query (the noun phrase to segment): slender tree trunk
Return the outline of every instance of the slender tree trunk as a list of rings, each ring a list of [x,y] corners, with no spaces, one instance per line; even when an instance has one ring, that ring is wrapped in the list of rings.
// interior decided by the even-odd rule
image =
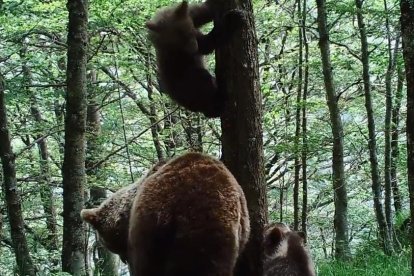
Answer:
[[[153,82],[151,72],[151,68],[150,51],[148,50],[145,63],[146,67],[146,74],[147,88],[148,98],[150,102],[149,117],[150,122],[151,126],[151,132],[155,149],[156,151],[158,160],[162,160],[165,158],[161,143],[159,136],[160,127],[155,123],[158,121],[157,116],[156,108],[154,99],[153,98]]]
[[[87,0],[68,0],[67,5],[69,13],[68,35],[67,42],[68,46],[67,63],[67,84],[66,105],[65,128],[65,141],[63,170],[63,236],[62,267],[63,271],[76,275],[86,275],[86,245],[85,228],[83,223],[79,214],[84,205],[84,191],[86,182],[85,163],[85,140],[86,118],[87,105],[86,104],[86,77],[87,47],[88,41],[87,37],[88,5]]]
[[[94,96],[90,96],[89,99],[87,109],[87,140],[86,163],[86,169],[88,173],[88,178],[92,179],[93,183],[91,183],[90,194],[90,200],[93,205],[99,205],[107,196],[106,189],[102,187],[102,180],[98,173],[100,166],[93,166],[100,160],[99,155],[103,148],[99,145],[98,139],[101,133],[101,118],[99,110],[99,105]],[[116,255],[107,250],[100,240],[96,238],[96,246],[98,254],[98,259],[95,265],[95,270],[98,270],[99,275],[110,276],[118,275],[118,268],[119,260]],[[92,83],[96,82],[96,71],[92,70],[90,74],[90,82]],[[89,169],[93,167],[95,169]]]
[[[401,16],[401,27],[403,43],[403,52],[407,84],[407,120],[406,124],[407,142],[407,160],[408,182],[410,198],[411,229],[414,229],[414,31],[414,4],[412,0],[400,0]],[[411,231],[411,246],[412,252],[411,257],[412,271],[412,275],[414,275],[414,231]]]
[[[391,47],[392,47],[388,13],[387,0],[384,0],[384,8],[386,16],[386,23],[388,46],[388,63],[387,70],[385,78],[386,94],[386,109],[384,125],[385,146],[384,153],[384,176],[385,198],[385,215],[388,229],[390,237],[393,237],[392,233],[393,231],[391,200],[392,195],[391,184],[391,138],[392,104],[392,91],[391,87],[392,77],[394,72],[395,64],[393,54]]]
[[[47,145],[47,139],[45,138],[38,141],[37,145],[40,157],[40,175],[39,179],[40,189],[40,195],[42,200],[44,212],[46,216],[46,223],[48,231],[48,237],[47,242],[49,250],[58,250],[58,238],[55,206],[51,180],[49,160],[49,153]],[[29,88],[32,82],[32,78],[30,68],[28,67],[25,59],[27,50],[24,44],[21,51],[22,63],[22,67],[25,89],[30,99],[30,107],[31,115],[39,129],[43,121],[41,113],[38,107],[37,100],[34,93]],[[35,131],[35,140],[40,138],[45,134]]]
[[[329,110],[332,128],[333,142],[333,151],[332,155],[334,200],[335,210],[334,220],[335,236],[335,257],[338,259],[348,259],[350,255],[348,232],[348,223],[347,210],[348,200],[344,168],[343,133],[343,129],[337,97],[334,84],[330,54],[330,50],[329,35],[327,25],[326,5],[325,0],[317,0],[318,23],[319,39],[319,45],[321,53],[324,79],[326,93],[327,103]]]
[[[201,131],[202,127],[201,126],[201,118],[200,114],[196,114],[191,112],[185,111],[183,112],[186,114],[185,118],[181,117],[181,122],[184,129],[184,131],[186,135],[186,139],[188,144],[188,148],[194,151],[199,152],[203,152],[202,136]]]
[[[167,157],[175,156],[176,149],[180,147],[184,144],[183,141],[184,140],[181,135],[177,130],[177,125],[179,121],[178,110],[177,111],[167,116],[164,122],[163,135],[165,138],[164,143]],[[164,113],[166,115],[173,111],[176,106],[170,103],[166,103]]]
[[[381,199],[381,182],[380,178],[377,154],[375,122],[374,119],[371,94],[371,88],[369,66],[369,56],[367,38],[364,20],[362,13],[362,0],[355,0],[357,17],[361,41],[361,58],[363,70],[363,77],[365,101],[365,105],[367,113],[369,138],[368,145],[370,157],[371,174],[372,188],[375,212],[379,229],[381,241],[384,252],[388,255],[392,254],[393,251],[391,237],[387,224]]]
[[[302,97],[303,75],[303,41],[302,32],[300,28],[298,37],[299,43],[298,71],[297,97],[296,100],[295,125],[295,129],[294,148],[295,152],[294,169],[294,189],[293,194],[294,216],[294,230],[298,231],[299,227],[299,196],[301,164],[300,151],[301,121],[301,105]],[[302,22],[301,15],[301,0],[297,0],[298,7],[299,21]]]
[[[235,275],[262,275],[263,265],[262,251],[263,233],[264,227],[267,222],[267,207],[263,152],[261,95],[260,91],[257,46],[257,41],[254,22],[252,2],[248,0],[243,0],[236,2],[232,0],[220,2],[222,12],[234,8],[240,8],[246,12],[247,23],[244,29],[227,45],[216,52],[216,64],[218,83],[227,89],[228,98],[226,109],[221,119],[222,132],[223,158],[224,162],[236,178],[243,189],[246,196],[250,216],[251,232],[250,239],[243,254],[239,260]]]
[[[302,230],[305,234],[305,239],[307,236],[307,225],[308,207],[307,209],[308,202],[307,193],[308,193],[307,170],[307,154],[308,150],[307,141],[307,105],[306,107],[307,100],[309,77],[309,69],[308,65],[309,57],[309,47],[307,39],[306,30],[307,6],[307,0],[303,0],[303,6],[301,14],[302,20],[301,25],[301,29],[304,47],[305,51],[304,70],[304,85],[303,89],[302,110],[302,157],[301,155],[302,163],[302,222]]]
[[[24,229],[24,222],[22,214],[21,198],[20,197],[16,179],[15,160],[15,156],[13,152],[9,133],[4,91],[5,91],[3,74],[2,76],[0,72],[0,155],[3,171],[3,187],[10,226],[10,233],[18,270],[20,275],[35,275],[35,269],[29,251]]]
[[[395,96],[395,102],[393,106],[392,115],[392,126],[391,133],[392,131],[391,144],[391,168],[390,172],[391,176],[391,183],[393,194],[394,207],[396,214],[401,213],[402,209],[402,201],[401,194],[399,188],[397,175],[397,171],[399,155],[399,131],[400,111],[401,103],[403,95],[403,89],[404,81],[405,77],[402,68],[398,68],[398,73],[397,88]]]

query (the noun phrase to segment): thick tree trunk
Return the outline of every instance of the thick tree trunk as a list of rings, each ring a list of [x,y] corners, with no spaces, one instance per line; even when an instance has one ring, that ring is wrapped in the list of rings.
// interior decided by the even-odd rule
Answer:
[[[401,16],[401,28],[403,43],[403,51],[407,84],[407,120],[406,124],[407,142],[407,159],[408,181],[410,200],[411,229],[414,229],[414,31],[414,4],[412,0],[400,0]],[[414,231],[411,231],[411,241],[412,255],[411,253],[412,261],[412,275],[414,275]]]
[[[85,143],[86,113],[87,109],[86,102],[86,77],[87,47],[88,41],[87,37],[88,5],[87,0],[68,0],[67,6],[69,13],[68,35],[67,74],[66,112],[65,121],[65,141],[63,170],[63,217],[64,221],[63,230],[62,271],[77,275],[86,275],[86,245],[85,228],[80,216],[80,212],[84,205],[84,190],[86,182],[85,163]]]
[[[398,68],[398,74],[397,87],[395,97],[395,101],[393,106],[392,115],[392,126],[391,130],[392,134],[391,141],[391,167],[390,171],[391,177],[391,183],[393,194],[394,207],[396,214],[401,213],[402,209],[402,200],[397,177],[399,153],[399,131],[400,111],[401,103],[403,95],[403,88],[405,76],[404,75],[404,71],[400,68]]]
[[[302,162],[302,215],[301,213],[302,221],[302,230],[305,234],[305,239],[307,236],[307,225],[308,207],[307,209],[308,202],[307,193],[308,193],[307,170],[307,154],[308,150],[307,141],[307,105],[306,107],[308,93],[309,73],[308,63],[309,57],[309,47],[307,39],[306,30],[307,8],[307,0],[303,0],[303,5],[301,15],[302,20],[300,32],[302,32],[302,35],[305,53],[304,68],[304,82],[303,87],[302,110],[302,154],[301,158]]]
[[[335,210],[334,221],[335,235],[335,257],[338,259],[348,259],[350,255],[348,233],[348,225],[347,208],[348,200],[344,169],[343,132],[343,128],[334,85],[330,55],[330,49],[329,36],[327,22],[326,5],[325,0],[317,0],[318,23],[319,39],[319,45],[321,53],[324,79],[326,93],[327,103],[329,110],[332,128],[333,142],[333,151],[332,155],[334,200]]]
[[[43,209],[46,216],[46,222],[48,233],[47,245],[49,250],[58,250],[58,238],[55,206],[54,201],[49,164],[49,153],[47,145],[47,139],[45,138],[38,141],[37,145],[40,157],[40,172],[39,183],[40,188],[39,190],[43,205]],[[30,99],[30,108],[31,114],[37,126],[41,125],[43,121],[41,113],[38,107],[37,100],[34,93],[29,88],[32,82],[32,78],[30,68],[28,67],[25,59],[27,50],[24,44],[21,51],[23,76],[24,78],[25,89]],[[44,133],[35,132],[34,139],[38,140]]]
[[[101,166],[93,166],[100,160],[99,156],[102,149],[98,142],[98,139],[101,133],[101,118],[99,110],[99,105],[94,97],[90,97],[88,102],[87,111],[87,140],[86,163],[86,169],[88,173],[88,177],[94,181],[90,185],[90,200],[94,206],[99,205],[102,201],[106,199],[107,195],[106,189],[101,186],[102,179],[100,178],[98,172]],[[119,260],[116,255],[107,250],[97,237],[96,239],[96,247],[98,254],[98,259],[95,263],[95,269],[98,273],[98,275],[113,276],[118,275]],[[90,82],[92,83],[96,82],[96,71],[91,71],[90,76]]]
[[[3,186],[7,208],[7,212],[10,225],[10,233],[18,270],[20,275],[35,275],[35,269],[29,251],[24,229],[24,222],[22,214],[21,198],[20,197],[16,179],[15,162],[15,156],[13,152],[9,133],[4,91],[5,91],[3,74],[2,76],[0,72],[0,155],[3,171]]]
[[[237,266],[236,275],[262,275],[263,268],[262,263],[262,244],[264,227],[267,222],[267,206],[263,154],[261,93],[260,92],[257,47],[257,41],[254,22],[252,2],[248,0],[238,1],[239,6],[232,0],[219,2],[223,11],[233,8],[242,8],[246,13],[247,24],[244,29],[233,39],[231,43],[216,52],[216,64],[218,83],[226,88],[228,95],[225,112],[221,119],[222,130],[223,160],[226,165],[234,175],[242,187],[246,196],[250,216],[251,230],[250,239],[242,256]]]
[[[380,178],[377,154],[375,122],[374,119],[371,94],[371,87],[369,67],[369,56],[367,38],[364,20],[362,12],[362,0],[355,0],[358,25],[360,34],[361,44],[361,58],[363,70],[363,77],[365,101],[365,105],[367,113],[368,123],[368,133],[369,139],[368,144],[370,159],[372,188],[375,212],[379,229],[382,247],[385,253],[389,255],[393,253],[393,247],[389,230],[387,224],[381,199],[381,182]],[[389,191],[389,197],[391,191],[390,186],[385,188]]]

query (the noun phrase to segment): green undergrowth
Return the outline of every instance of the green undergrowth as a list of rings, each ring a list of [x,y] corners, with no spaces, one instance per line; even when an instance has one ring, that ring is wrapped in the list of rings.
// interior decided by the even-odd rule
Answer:
[[[392,256],[387,256],[378,250],[367,250],[365,249],[355,255],[352,260],[348,262],[330,261],[322,261],[318,262],[317,267],[318,275],[321,276],[405,276],[411,275],[410,266],[410,255],[409,250],[405,250]]]

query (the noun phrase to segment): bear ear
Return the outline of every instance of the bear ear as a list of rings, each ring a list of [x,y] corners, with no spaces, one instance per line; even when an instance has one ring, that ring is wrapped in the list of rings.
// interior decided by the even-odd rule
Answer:
[[[188,2],[186,1],[184,1],[180,4],[179,4],[175,11],[175,16],[179,18],[180,18],[184,17],[188,15]]]
[[[297,233],[300,238],[301,238],[303,243],[307,242],[306,241],[306,234],[304,232],[300,231],[297,232]]]
[[[269,242],[275,245],[279,244],[283,237],[283,233],[279,227],[274,227],[268,234],[267,238]]]
[[[282,240],[284,235],[282,231],[279,227],[274,227],[267,231],[266,235],[265,233],[264,242],[264,247],[266,253],[267,251],[267,254],[271,254],[276,248]]]
[[[99,208],[95,208],[91,209],[82,209],[80,215],[83,220],[88,223],[95,227],[96,226],[97,226],[99,222],[98,209]]]
[[[145,25],[146,25],[146,28],[150,30],[155,32],[159,32],[159,25],[158,25],[155,23],[151,21],[147,21]]]

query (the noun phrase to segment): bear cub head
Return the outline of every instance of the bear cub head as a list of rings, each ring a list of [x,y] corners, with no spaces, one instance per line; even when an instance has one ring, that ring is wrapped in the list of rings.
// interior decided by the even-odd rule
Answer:
[[[149,30],[149,39],[154,44],[157,49],[162,48],[162,49],[181,50],[185,51],[187,53],[197,53],[198,51],[197,34],[198,32],[194,25],[193,20],[190,15],[189,9],[189,5],[185,0],[182,3],[172,7],[167,7],[159,11],[154,18],[147,22],[146,26]]]
[[[286,225],[282,223],[275,223],[270,225],[265,229],[264,236],[264,254],[265,258],[264,265],[264,276],[271,276],[275,275],[286,276],[292,275],[305,276],[315,276],[314,266],[311,258],[305,244],[305,235],[303,232],[293,231]]]

